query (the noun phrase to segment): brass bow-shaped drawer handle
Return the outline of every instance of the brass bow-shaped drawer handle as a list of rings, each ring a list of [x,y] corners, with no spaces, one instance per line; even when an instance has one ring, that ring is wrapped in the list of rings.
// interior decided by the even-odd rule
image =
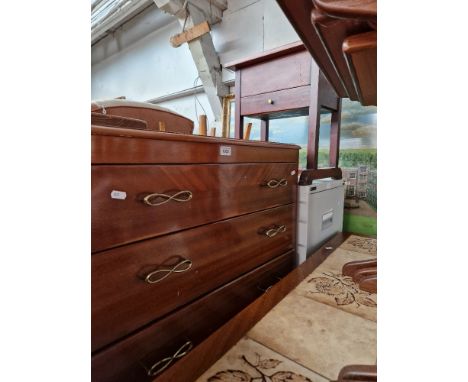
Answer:
[[[265,235],[271,238],[276,236],[277,234],[282,233],[286,231],[286,227],[285,225],[281,225],[267,230],[264,233]]]
[[[272,188],[273,189],[279,187],[283,187],[287,186],[288,183],[286,179],[283,178],[279,180],[275,179],[272,179],[265,184],[268,188]]]
[[[187,341],[171,356],[162,359],[153,364],[147,371],[147,375],[151,377],[158,375],[166,369],[176,360],[183,357],[191,351],[193,347],[193,343],[191,341]]]
[[[166,268],[158,269],[148,274],[145,278],[145,282],[151,284],[160,282],[171,275],[173,273],[180,273],[185,272],[191,269],[192,265],[193,264],[191,260],[186,259],[174,265],[172,268]]]
[[[183,190],[171,195],[160,193],[155,193],[149,194],[143,198],[143,202],[147,205],[152,206],[159,206],[169,202],[169,201],[182,202],[186,202],[191,200],[193,196],[192,192],[187,190]]]

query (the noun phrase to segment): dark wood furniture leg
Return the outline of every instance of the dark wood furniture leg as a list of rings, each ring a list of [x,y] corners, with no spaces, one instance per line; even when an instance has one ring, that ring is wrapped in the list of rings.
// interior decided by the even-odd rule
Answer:
[[[340,97],[338,100],[338,110],[332,112],[331,120],[330,143],[329,163],[330,167],[338,167],[339,163],[339,150],[340,138],[341,116],[342,100]]]
[[[261,119],[261,141],[268,141],[269,139],[269,120],[267,119]]]
[[[318,162],[318,147],[319,143],[320,121],[319,89],[319,82],[320,72],[319,68],[315,62],[311,62],[311,90],[309,110],[308,144],[307,147],[307,169],[316,169]]]

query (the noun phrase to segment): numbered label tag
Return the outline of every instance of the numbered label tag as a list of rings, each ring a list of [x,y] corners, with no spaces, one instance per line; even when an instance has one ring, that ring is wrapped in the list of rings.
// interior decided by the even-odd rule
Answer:
[[[126,192],[122,191],[113,190],[111,193],[111,197],[112,199],[125,200],[127,196]]]
[[[231,147],[229,146],[220,146],[220,155],[225,156],[231,156]]]

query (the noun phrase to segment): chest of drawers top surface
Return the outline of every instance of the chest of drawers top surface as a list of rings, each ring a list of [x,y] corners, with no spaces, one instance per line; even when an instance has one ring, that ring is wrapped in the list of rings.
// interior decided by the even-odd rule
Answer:
[[[92,164],[186,164],[219,163],[286,162],[293,163],[297,162],[299,146],[295,145],[255,141],[249,141],[191,135],[148,131],[141,131],[108,127],[92,126],[91,133]]]

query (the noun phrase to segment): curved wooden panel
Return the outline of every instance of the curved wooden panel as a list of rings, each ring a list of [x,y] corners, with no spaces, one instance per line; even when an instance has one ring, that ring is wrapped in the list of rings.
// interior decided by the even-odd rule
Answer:
[[[158,107],[155,105],[139,102],[135,102],[123,100],[111,100],[107,101],[92,102],[91,106],[91,111],[97,113],[103,113],[107,115],[113,115],[138,119],[146,121],[148,130],[160,131],[159,123],[163,122],[166,127],[165,132],[175,132],[179,133],[192,134],[194,126],[193,121],[176,113],[164,108]]]
[[[343,42],[348,36],[372,30],[368,23],[355,20],[348,20],[332,18],[317,9],[313,9],[311,17],[312,23],[320,36],[325,47],[340,73],[347,90],[350,100],[358,100],[357,92],[347,63],[343,53],[342,46]]]
[[[373,267],[377,267],[377,259],[370,259],[366,260],[361,260],[349,262],[343,265],[342,272],[343,275],[353,277],[354,273],[361,269]]]
[[[361,281],[359,284],[359,288],[364,291],[371,293],[377,293],[377,277],[376,275],[374,276],[370,276],[363,279]]]
[[[333,17],[375,21],[377,20],[377,0],[313,0],[314,5],[323,12]]]
[[[363,268],[356,271],[352,276],[354,282],[358,284],[363,280],[371,276],[377,276],[377,267],[371,267],[367,268]]]
[[[91,123],[92,125],[112,127],[124,128],[142,130],[147,130],[147,122],[143,120],[132,118],[113,115],[109,115],[100,113],[91,112]]]
[[[351,36],[345,39],[343,43],[343,51],[346,56],[352,76],[358,91],[359,100],[363,106],[372,105],[377,105],[377,31],[373,31]]]

